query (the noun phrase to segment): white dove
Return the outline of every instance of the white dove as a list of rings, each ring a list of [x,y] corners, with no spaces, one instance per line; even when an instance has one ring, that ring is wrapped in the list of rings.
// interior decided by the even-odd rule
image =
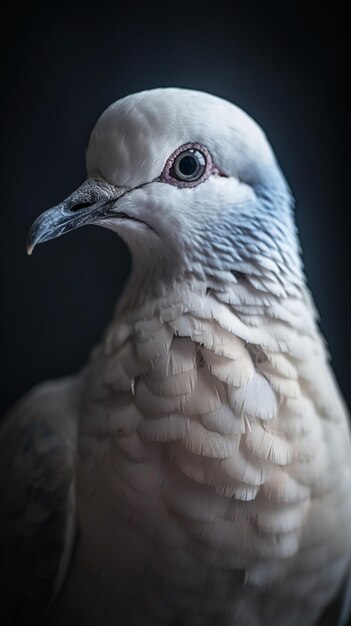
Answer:
[[[127,242],[133,258],[132,272],[113,319],[86,367],[73,378],[43,383],[22,400],[3,423],[1,434],[3,600],[0,607],[9,623],[32,623],[44,613],[47,624],[98,626],[313,626],[342,590],[351,567],[351,441],[347,413],[332,373],[302,268],[292,206],[292,197],[269,143],[259,126],[239,108],[217,97],[197,91],[171,88],[139,92],[115,102],[103,113],[92,133],[87,153],[88,179],[70,197],[38,218],[30,231],[29,248],[88,223],[110,228]],[[343,602],[341,623],[347,624],[347,601]]]

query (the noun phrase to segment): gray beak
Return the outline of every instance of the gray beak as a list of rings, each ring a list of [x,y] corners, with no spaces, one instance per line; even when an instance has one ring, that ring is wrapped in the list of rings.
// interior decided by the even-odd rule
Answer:
[[[27,253],[30,255],[37,244],[45,242],[60,236],[72,230],[85,225],[94,223],[109,217],[113,214],[116,218],[119,216],[112,209],[117,200],[126,193],[129,189],[110,185],[102,179],[89,178],[74,192],[60,204],[46,211],[35,220],[30,229],[27,242]]]

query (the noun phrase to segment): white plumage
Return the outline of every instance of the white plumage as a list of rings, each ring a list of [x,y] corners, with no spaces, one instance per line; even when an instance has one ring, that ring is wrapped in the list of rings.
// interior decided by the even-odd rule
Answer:
[[[8,620],[30,615],[33,622],[49,607],[47,624],[156,625],[314,626],[341,589],[351,568],[351,440],[346,410],[332,374],[302,270],[290,194],[268,142],[259,127],[239,108],[209,94],[177,89],[159,89],[128,96],[105,110],[92,133],[87,155],[88,180],[64,202],[37,219],[30,233],[29,247],[90,222],[115,230],[130,245],[134,267],[113,319],[83,371],[71,381],[52,383],[33,391],[7,418],[0,435],[6,458],[3,462],[2,531],[6,584],[3,605]],[[347,624],[346,603],[341,624]]]

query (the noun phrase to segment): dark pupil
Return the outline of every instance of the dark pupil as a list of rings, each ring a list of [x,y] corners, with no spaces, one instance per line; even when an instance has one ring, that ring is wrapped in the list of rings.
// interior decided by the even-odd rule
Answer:
[[[196,171],[197,167],[197,161],[194,156],[188,155],[183,157],[182,157],[179,162],[178,166],[180,173],[186,176],[192,175]]]

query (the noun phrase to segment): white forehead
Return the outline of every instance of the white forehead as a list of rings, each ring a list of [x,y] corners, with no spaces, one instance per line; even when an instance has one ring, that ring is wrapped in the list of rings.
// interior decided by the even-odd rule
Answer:
[[[159,176],[168,158],[177,147],[188,142],[197,142],[206,146],[210,152],[216,165],[226,174],[245,177],[245,172],[257,167],[268,165],[272,160],[272,151],[261,129],[249,116],[236,106],[218,97],[202,92],[176,88],[160,88],[130,95],[117,101],[107,108],[98,121],[91,135],[87,155],[87,168],[89,177],[99,174],[114,185],[133,187],[147,182]]]

